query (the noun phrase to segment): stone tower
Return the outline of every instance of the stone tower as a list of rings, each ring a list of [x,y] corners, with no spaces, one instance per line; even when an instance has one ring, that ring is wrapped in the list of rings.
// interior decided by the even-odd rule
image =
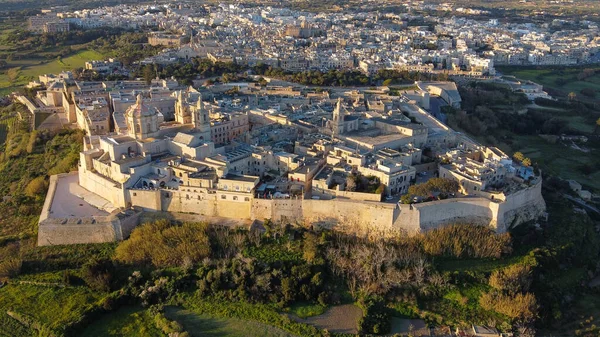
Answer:
[[[207,140],[211,140],[211,130],[210,117],[208,111],[204,108],[202,100],[202,95],[200,94],[197,102],[195,107],[191,107],[192,112],[191,117],[191,121],[193,124],[196,132],[200,134],[201,139]]]
[[[334,107],[333,116],[332,127],[334,135],[339,135],[344,133],[344,121],[345,111],[342,105],[342,100],[343,99],[339,98],[338,99],[335,109]]]
[[[184,93],[181,91],[177,91],[177,100],[175,104],[175,122],[182,124],[192,124],[192,115],[190,111],[189,106],[184,98]]]

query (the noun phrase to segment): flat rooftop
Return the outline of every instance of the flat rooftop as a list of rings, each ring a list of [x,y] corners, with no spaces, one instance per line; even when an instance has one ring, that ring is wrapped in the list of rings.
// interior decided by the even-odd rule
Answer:
[[[79,217],[102,216],[106,216],[116,209],[109,201],[98,195],[87,190],[79,185],[78,173],[72,173],[65,176],[58,177],[52,201],[49,212],[49,218],[62,218]]]
[[[231,180],[241,181],[248,182],[253,182],[259,177],[247,176],[242,176],[231,174],[227,174],[224,179]]]

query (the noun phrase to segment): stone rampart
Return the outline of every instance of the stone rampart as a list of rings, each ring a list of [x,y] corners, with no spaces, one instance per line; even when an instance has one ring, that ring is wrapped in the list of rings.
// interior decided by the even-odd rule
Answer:
[[[409,235],[454,223],[468,223],[489,226],[500,232],[506,232],[510,227],[538,218],[544,214],[546,206],[541,194],[541,179],[533,185],[506,196],[506,200],[493,200],[482,197],[467,197],[407,205],[335,198],[330,200],[296,199],[255,199],[250,194],[224,191],[211,191],[199,188],[183,187],[179,190],[158,189],[154,190],[127,190],[121,193],[137,210],[116,211],[107,216],[74,217],[70,218],[52,218],[48,211],[51,207],[57,178],[53,176],[50,181],[50,189],[40,218],[38,244],[43,245],[105,242],[125,239],[138,223],[141,211],[157,211],[196,214],[204,219],[211,218],[241,220],[269,220],[305,224],[365,233],[393,233],[402,232]],[[111,190],[106,192],[118,198],[119,192]],[[95,180],[83,179],[88,182]]]
[[[127,210],[117,210],[107,216],[102,216],[71,218],[47,218],[39,223],[38,232],[38,246],[53,245],[95,243],[99,243],[119,241],[127,238],[133,229],[137,226],[142,209],[129,209]]]

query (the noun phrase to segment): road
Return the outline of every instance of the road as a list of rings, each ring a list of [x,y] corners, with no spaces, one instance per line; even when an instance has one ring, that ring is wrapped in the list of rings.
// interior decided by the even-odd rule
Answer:
[[[584,201],[582,199],[571,197],[573,196],[567,195],[565,193],[564,197],[568,199],[581,206],[598,214],[600,214],[600,210],[597,208],[588,204]]]

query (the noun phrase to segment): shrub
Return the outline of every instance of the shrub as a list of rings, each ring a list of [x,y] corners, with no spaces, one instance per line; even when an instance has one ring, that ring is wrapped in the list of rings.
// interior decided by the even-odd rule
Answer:
[[[523,294],[519,293],[513,296],[503,294],[495,292],[489,292],[483,294],[480,299],[480,305],[487,310],[492,310],[507,316],[512,319],[525,322],[529,322],[537,318],[538,305],[535,296],[530,293]]]
[[[455,193],[459,190],[459,185],[457,181],[453,179],[441,178],[431,178],[425,183],[410,186],[408,191],[408,195],[413,196],[429,197],[435,192],[443,193],[447,194],[451,193]]]
[[[39,176],[30,181],[26,186],[24,191],[26,195],[31,197],[42,196],[44,195],[48,187],[48,183],[45,178],[44,176]]]
[[[107,259],[92,259],[82,267],[82,277],[88,286],[94,290],[107,292],[110,291],[113,278],[114,271],[114,267],[111,261]]]
[[[152,223],[148,223],[138,227],[132,233],[129,239],[120,244],[116,250],[115,258],[119,261],[132,264],[151,264],[157,267],[179,266],[183,261],[196,263],[209,256],[210,252],[210,245],[206,231],[206,225],[195,223],[185,223],[181,225],[171,225],[167,220],[161,220]]]
[[[382,300],[378,299],[365,299],[360,301],[359,300],[359,305],[363,310],[364,315],[359,322],[359,329],[362,333],[371,334],[384,334],[390,332],[391,326],[390,315]]]
[[[501,270],[497,270],[492,273],[489,280],[490,286],[509,295],[513,295],[520,292],[527,292],[531,283],[531,266],[520,264],[515,264]]]
[[[502,234],[497,234],[491,229],[487,227],[464,224],[446,226],[426,232],[419,237],[423,248],[426,253],[433,256],[444,256],[460,258],[497,258],[512,251],[510,234],[506,233]]]
[[[22,260],[19,258],[13,258],[0,262],[0,278],[5,278],[3,277],[12,278],[18,276],[20,273],[22,264]]]

